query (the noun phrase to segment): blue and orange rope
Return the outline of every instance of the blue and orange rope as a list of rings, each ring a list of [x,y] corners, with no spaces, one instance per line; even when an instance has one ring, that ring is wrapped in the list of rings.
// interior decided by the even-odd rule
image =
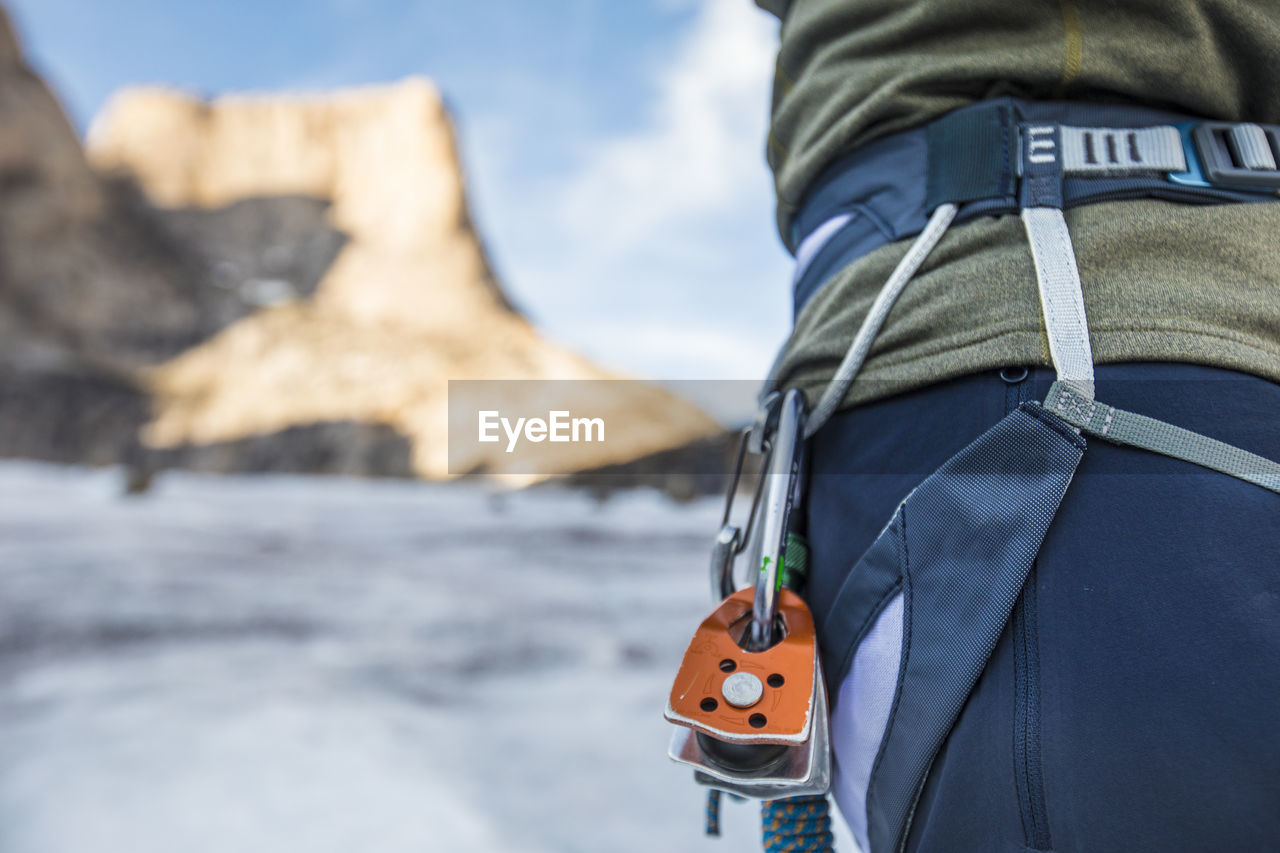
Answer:
[[[764,853],[831,853],[834,844],[827,796],[804,796],[763,802],[761,810],[762,826],[762,840]],[[721,833],[720,814],[723,792],[713,789],[708,792],[705,814],[706,835],[718,837]],[[730,794],[735,801],[742,801],[742,797]]]
[[[833,841],[828,799],[820,795],[781,799],[762,803],[762,819],[763,845],[765,853],[831,853]]]

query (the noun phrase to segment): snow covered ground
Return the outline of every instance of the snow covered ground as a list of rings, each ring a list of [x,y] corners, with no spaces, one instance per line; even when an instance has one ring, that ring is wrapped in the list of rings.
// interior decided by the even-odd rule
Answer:
[[[758,851],[755,805],[726,803],[726,836],[716,841],[701,837],[702,795],[684,770],[667,762],[663,701],[684,644],[708,606],[705,561],[720,509],[714,501],[679,507],[651,493],[627,493],[600,505],[579,494],[545,491],[498,495],[482,487],[287,477],[210,477],[166,473],[148,496],[123,497],[121,473],[6,462],[0,465],[0,853],[227,853],[550,851]],[[854,850],[841,828],[840,850]]]

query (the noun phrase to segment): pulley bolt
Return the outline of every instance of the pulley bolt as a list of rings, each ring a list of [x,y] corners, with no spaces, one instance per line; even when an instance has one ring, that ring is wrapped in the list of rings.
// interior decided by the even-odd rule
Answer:
[[[747,708],[757,703],[763,695],[763,684],[757,676],[744,672],[736,672],[725,679],[722,688],[722,694],[725,700],[731,705],[738,708]]]

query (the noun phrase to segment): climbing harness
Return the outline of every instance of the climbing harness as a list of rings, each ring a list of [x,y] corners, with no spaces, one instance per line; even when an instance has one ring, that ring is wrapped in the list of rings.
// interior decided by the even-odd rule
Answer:
[[[1032,138],[1038,158],[1048,142],[1061,147],[1061,180],[1049,180],[1047,187],[1064,210],[1099,202],[1132,199],[1158,199],[1186,204],[1273,203],[1280,188],[1280,171],[1276,167],[1280,127],[1206,122],[1184,115],[1140,107],[1060,102],[1029,102],[1002,97],[956,110],[925,126],[875,140],[833,163],[817,180],[797,213],[785,222],[784,241],[796,258],[792,302],[796,314],[836,271],[881,246],[921,234],[934,211],[946,203],[957,204],[956,225],[991,215],[1020,213],[1029,184],[1023,174],[1024,126],[1061,127],[1061,135]]]
[[[958,111],[897,141],[928,155],[919,181],[864,169],[869,161],[898,158],[900,150],[887,145],[859,154],[860,169],[836,171],[797,218],[797,305],[814,292],[813,269],[839,266],[851,251],[875,241],[918,235],[874,301],[828,387],[810,415],[798,390],[775,391],[771,375],[756,424],[744,436],[712,558],[711,584],[718,606],[695,633],[673,686],[665,717],[677,726],[670,755],[695,769],[695,780],[714,789],[772,801],[765,808],[765,849],[829,850],[824,794],[831,788],[864,853],[902,851],[931,765],[992,654],[1091,437],[1181,459],[1280,493],[1280,465],[1204,435],[1095,401],[1094,367],[1080,278],[1063,208],[1114,198],[1156,197],[1196,203],[1274,201],[1280,184],[1280,129],[1255,125],[1164,123],[1166,115],[1127,109],[1132,125],[1117,124],[1110,108],[1031,104],[1003,99]],[[1056,381],[1043,403],[1023,403],[922,481],[903,501],[831,602],[813,602],[818,618],[801,597],[804,572],[790,572],[801,553],[806,443],[841,405],[895,301],[953,221],[1018,211],[1028,237]],[[731,525],[732,502],[746,453],[761,454],[766,464],[744,530]],[[870,237],[852,212],[869,197],[847,194],[859,182],[887,186],[876,221],[897,224]],[[733,560],[745,551],[756,574],[754,589],[736,589]],[[825,679],[835,688],[830,714]],[[833,775],[832,745],[840,757]]]

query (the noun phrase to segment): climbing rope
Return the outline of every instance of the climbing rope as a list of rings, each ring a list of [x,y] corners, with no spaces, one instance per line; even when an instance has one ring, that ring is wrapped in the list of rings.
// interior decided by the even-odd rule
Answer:
[[[723,792],[712,788],[708,793],[705,811],[705,832],[707,836],[717,837],[721,836],[720,823],[720,811]],[[745,798],[729,792],[730,799],[736,802],[744,802]]]
[[[721,834],[720,821],[720,815],[722,792],[715,789],[708,791],[705,809],[705,835],[718,838]]]
[[[869,353],[874,340],[897,299],[944,234],[958,211],[957,205],[948,203],[939,206],[932,214],[926,226],[918,235],[879,292],[847,350],[839,366],[807,420],[805,428],[805,439],[810,438],[824,425],[840,406]],[[778,387],[778,380],[789,349],[784,345],[775,359],[761,393],[762,397]]]
[[[806,796],[763,802],[762,809],[763,845],[765,853],[831,853],[833,840],[831,828],[828,800],[826,796]]]

